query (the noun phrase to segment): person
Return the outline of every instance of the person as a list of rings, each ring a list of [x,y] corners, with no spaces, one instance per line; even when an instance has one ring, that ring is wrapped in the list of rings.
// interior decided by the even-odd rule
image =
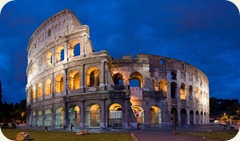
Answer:
[[[73,128],[73,124],[71,122],[71,132]]]
[[[48,131],[48,128],[46,124],[45,129],[45,131]]]

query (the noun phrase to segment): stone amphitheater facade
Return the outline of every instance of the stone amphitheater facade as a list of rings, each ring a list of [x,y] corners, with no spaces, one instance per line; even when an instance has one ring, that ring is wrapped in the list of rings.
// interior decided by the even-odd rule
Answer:
[[[169,126],[174,124],[179,126],[207,124],[209,121],[209,85],[207,76],[201,71],[193,66],[185,62],[161,56],[143,54],[139,54],[134,58],[130,55],[117,59],[113,59],[106,50],[95,52],[90,40],[89,27],[82,24],[72,12],[66,9],[56,14],[48,19],[34,31],[30,39],[27,50],[28,54],[27,81],[26,89],[27,103],[27,124],[30,126],[61,128],[69,128],[72,123],[75,128],[128,128],[137,128],[137,124],[145,127],[158,126]]]

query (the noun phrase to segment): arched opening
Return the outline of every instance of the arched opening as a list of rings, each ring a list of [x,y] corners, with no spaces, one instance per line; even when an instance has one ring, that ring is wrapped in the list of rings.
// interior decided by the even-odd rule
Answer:
[[[32,98],[33,100],[36,99],[36,87],[34,85],[32,88]]]
[[[42,122],[43,116],[42,115],[42,111],[40,111],[42,110],[38,111],[38,119],[37,126],[40,127],[42,126]]]
[[[195,98],[198,102],[198,96],[199,98],[198,91],[198,87],[196,87],[195,94]]]
[[[177,84],[174,82],[172,82],[171,85],[171,98],[176,98],[176,96]]]
[[[70,124],[73,124],[74,128],[79,128],[80,120],[80,108],[77,106],[71,106],[69,110],[69,120]]]
[[[186,109],[182,108],[184,109],[181,109],[181,124],[182,126],[186,126],[187,124],[187,114]]]
[[[100,109],[99,105],[95,104],[94,105],[88,106],[86,113],[87,125],[87,126],[92,127],[99,127],[100,125]]]
[[[202,126],[203,122],[203,112],[201,110],[200,115],[201,115],[200,118],[200,123]]]
[[[57,76],[55,80],[55,92],[59,93],[57,92],[63,92],[64,90],[64,85],[63,74],[62,76],[61,74]]]
[[[45,126],[51,127],[52,120],[51,116],[52,118],[52,114],[50,109],[47,109],[45,112]]]
[[[64,60],[64,48],[65,47],[61,46],[57,48],[56,53],[56,57],[55,55],[56,59],[56,63],[57,63]]]
[[[132,109],[136,119],[138,120],[136,121],[140,124],[144,124],[144,112],[143,108],[137,105],[133,105],[135,106],[132,106]]]
[[[123,85],[123,78],[122,74],[118,73],[113,75],[113,80],[115,85]]]
[[[38,84],[38,99],[42,98],[42,83],[40,81]]]
[[[120,104],[116,103],[112,104],[109,108],[109,127],[116,127],[114,128],[118,127],[122,127],[122,108]]]
[[[199,125],[199,113],[200,112],[196,111],[196,125]]]
[[[69,75],[69,87],[70,91],[72,89],[79,89],[80,87],[80,77],[79,72],[75,70],[76,71],[71,72]]]
[[[175,72],[171,72],[170,77],[172,80],[177,80],[177,74]]]
[[[193,99],[193,94],[192,96],[193,88],[191,84],[189,87],[189,98],[191,102]]]
[[[151,106],[150,111],[150,124],[153,125],[160,125],[161,123],[161,109],[156,106]]]
[[[51,80],[49,79],[48,78],[45,82],[45,93],[46,95],[50,95],[51,93]]]
[[[194,125],[194,113],[192,109],[190,112],[190,124],[191,126]]]
[[[64,109],[62,107],[58,107],[56,110],[56,117],[55,121],[56,119],[55,126],[58,127],[63,127],[64,123]]]
[[[142,87],[143,85],[143,77],[142,76],[139,72],[135,72],[131,74],[130,77],[129,81],[130,85],[129,83],[130,87]]]
[[[34,126],[36,125],[36,112],[34,110],[32,114],[31,125]]]
[[[183,84],[182,82],[180,89],[180,99],[182,100],[186,100],[185,86],[184,82]]]
[[[80,45],[79,41],[75,40],[70,43],[69,52],[69,58],[76,57],[74,56],[79,56],[80,54]]]
[[[159,89],[160,93],[166,96],[167,96],[167,84],[166,80],[161,80],[159,85]]]
[[[46,62],[47,66],[51,66],[52,64],[52,52],[48,52],[46,56]]]
[[[171,119],[170,120],[173,125],[178,125],[178,112],[176,108],[172,108],[171,111]]]
[[[100,77],[100,73],[98,68],[94,67],[90,68],[89,68],[86,74],[87,74],[86,77],[87,75],[86,79],[86,83],[88,87],[99,86]]]

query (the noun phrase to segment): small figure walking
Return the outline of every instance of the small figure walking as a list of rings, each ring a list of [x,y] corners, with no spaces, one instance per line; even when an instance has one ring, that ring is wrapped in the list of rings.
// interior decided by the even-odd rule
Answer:
[[[71,132],[73,129],[73,124],[71,122]]]
[[[45,129],[45,131],[48,131],[48,128],[46,124]]]

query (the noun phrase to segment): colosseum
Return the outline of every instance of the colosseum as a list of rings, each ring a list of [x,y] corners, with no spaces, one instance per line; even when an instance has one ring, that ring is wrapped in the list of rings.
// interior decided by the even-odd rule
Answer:
[[[27,80],[26,90],[27,102],[27,125],[33,127],[69,128],[71,124],[77,129],[95,128],[104,129],[118,128],[127,129],[142,127],[157,127],[174,125],[181,126],[187,126],[207,124],[209,121],[209,89],[208,78],[202,71],[191,65],[185,62],[157,55],[141,54],[137,54],[135,58],[130,55],[119,58],[112,58],[106,50],[94,51],[90,39],[89,27],[81,24],[75,14],[66,9],[54,15],[41,24],[34,32],[29,41],[27,49],[28,53]]]

